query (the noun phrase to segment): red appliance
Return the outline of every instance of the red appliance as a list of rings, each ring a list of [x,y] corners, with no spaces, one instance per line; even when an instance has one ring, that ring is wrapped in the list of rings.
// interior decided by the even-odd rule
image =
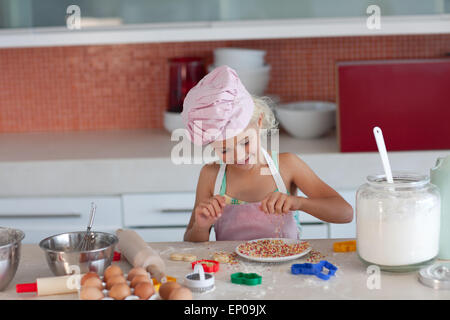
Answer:
[[[194,57],[181,57],[169,59],[170,76],[169,93],[169,105],[168,112],[182,112],[184,99],[189,90],[197,84],[205,75],[205,65],[202,58]]]
[[[391,60],[348,62],[337,63],[337,97],[338,102],[337,123],[339,144],[341,152],[357,152],[376,151],[377,149],[372,130],[374,126],[378,126],[382,129],[388,151],[450,149],[450,59],[418,59],[416,60]]]

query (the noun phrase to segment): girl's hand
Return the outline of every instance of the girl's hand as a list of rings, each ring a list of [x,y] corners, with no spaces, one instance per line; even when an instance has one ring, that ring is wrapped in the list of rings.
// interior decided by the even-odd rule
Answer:
[[[268,195],[261,203],[260,209],[266,213],[270,213],[285,214],[291,211],[295,210],[299,210],[301,206],[301,198],[296,196],[288,195],[283,193],[277,192],[273,192]]]
[[[200,228],[210,228],[220,217],[226,204],[225,201],[225,197],[217,195],[204,202],[200,202],[197,206],[194,211],[195,220],[195,224]]]

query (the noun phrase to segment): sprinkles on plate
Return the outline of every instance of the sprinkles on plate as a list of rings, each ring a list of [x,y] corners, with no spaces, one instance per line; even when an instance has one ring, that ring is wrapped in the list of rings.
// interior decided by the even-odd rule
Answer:
[[[266,258],[274,258],[285,257],[294,255],[299,254],[306,250],[310,246],[308,242],[304,241],[299,243],[289,244],[281,240],[271,240],[268,239],[264,240],[260,240],[248,242],[242,244],[238,246],[238,250],[241,254],[246,255],[251,257]]]

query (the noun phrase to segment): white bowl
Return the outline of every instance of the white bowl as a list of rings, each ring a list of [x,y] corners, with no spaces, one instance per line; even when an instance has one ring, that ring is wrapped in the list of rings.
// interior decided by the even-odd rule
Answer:
[[[181,114],[182,113],[165,111],[164,116],[164,127],[168,132],[172,133],[173,130],[181,128],[184,128],[184,123],[183,123]]]
[[[243,69],[258,68],[264,66],[264,57],[267,51],[261,50],[250,49],[242,48],[218,48],[214,50],[214,64],[219,66],[220,65],[227,65],[234,69]]]
[[[336,112],[336,103],[317,101],[303,101],[293,103],[281,104],[276,107],[276,115],[282,127],[291,135],[298,138],[317,138],[327,133],[335,126]]]
[[[264,65],[263,67],[244,69],[234,69],[237,73],[240,79],[250,94],[259,96],[263,95],[268,85],[270,77],[270,69],[271,69],[270,65]],[[219,65],[210,65],[208,68],[209,73]]]

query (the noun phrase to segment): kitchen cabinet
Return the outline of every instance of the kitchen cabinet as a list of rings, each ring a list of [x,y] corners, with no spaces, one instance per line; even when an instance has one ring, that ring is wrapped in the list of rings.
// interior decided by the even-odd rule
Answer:
[[[159,242],[164,241],[183,241],[184,233],[189,222],[192,210],[195,200],[195,193],[189,192],[175,192],[171,193],[128,194],[122,195],[123,207],[123,215],[124,227],[133,229],[142,236],[145,241]]]
[[[128,194],[121,196],[109,196],[95,197],[91,196],[77,197],[18,197],[0,198],[0,226],[22,229],[26,235],[23,243],[36,243],[49,236],[64,232],[84,230],[89,218],[90,202],[96,202],[97,210],[94,222],[94,230],[114,233],[116,229],[123,227],[133,229],[148,242],[183,241],[183,237],[190,218],[195,199],[195,192],[165,192],[163,193]],[[302,239],[317,239],[353,237],[355,233],[354,228],[355,223],[344,225],[326,223],[301,211],[300,218],[303,232]],[[353,196],[351,191],[342,195],[351,203]],[[214,228],[209,236],[211,241],[215,240]]]
[[[85,230],[89,219],[90,209],[90,203],[95,202],[97,209],[94,222],[93,230],[109,232],[113,232],[122,225],[121,200],[119,196],[109,197],[91,197],[22,197],[0,198],[0,226],[6,227],[17,228],[25,232],[25,237],[22,243],[39,243],[39,241],[49,236],[64,232]]]
[[[1,0],[0,5],[0,47],[25,47],[85,45],[122,44],[136,43],[202,41],[324,37],[387,35],[412,34],[438,34],[447,33],[449,29],[450,0],[423,1],[419,0],[374,1],[348,0],[339,1],[338,7],[334,0],[284,0],[280,1],[266,0],[229,0],[223,1],[193,0],[153,1],[143,0],[126,1],[122,0],[79,0],[75,1],[41,0],[37,6],[36,1],[26,0]],[[382,27],[376,29],[367,27],[374,15],[382,16]],[[372,4],[378,6],[377,10],[369,8]]]
[[[195,193],[191,192],[175,192],[171,193],[166,193],[132,194],[126,194],[122,196],[124,215],[124,227],[137,227],[141,228],[148,227],[176,227],[187,226],[190,218],[195,199]]]
[[[281,0],[277,1],[269,0],[248,0],[244,1],[236,0],[217,1],[205,0],[174,0],[170,1],[148,0],[74,0],[70,1],[52,0],[41,0],[37,6],[35,2],[28,0],[2,0],[0,4],[0,27],[8,28],[51,27],[66,25],[66,17],[75,19],[79,16],[86,19],[90,26],[100,25],[107,26],[128,25],[158,23],[183,23],[223,21],[280,20],[303,18],[344,17],[354,17],[364,15],[368,6],[373,5],[379,6],[383,15],[388,16],[441,14],[450,12],[450,0],[429,1],[415,0],[397,0],[393,1],[373,0],[341,0],[337,7],[334,0]],[[73,4],[79,8],[79,12],[68,7]]]
[[[356,214],[355,210],[356,206],[356,190],[337,190],[342,197],[352,206],[353,210],[353,218],[352,222],[345,224],[336,224],[330,223],[330,229],[329,238],[356,238]]]

